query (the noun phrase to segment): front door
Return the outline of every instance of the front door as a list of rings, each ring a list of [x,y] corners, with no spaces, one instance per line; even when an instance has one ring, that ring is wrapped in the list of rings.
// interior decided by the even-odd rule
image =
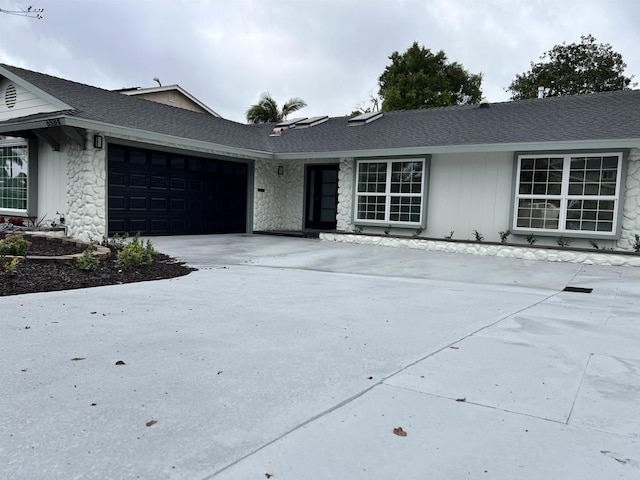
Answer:
[[[305,228],[312,229],[334,230],[336,227],[336,221],[338,194],[338,165],[309,165],[307,169],[306,194]]]

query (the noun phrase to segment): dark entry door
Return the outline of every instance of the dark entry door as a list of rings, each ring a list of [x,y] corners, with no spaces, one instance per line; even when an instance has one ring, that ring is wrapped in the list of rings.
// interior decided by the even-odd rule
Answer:
[[[336,228],[336,221],[338,194],[338,165],[315,165],[307,167],[306,198],[305,228],[314,229],[325,229],[332,230]]]

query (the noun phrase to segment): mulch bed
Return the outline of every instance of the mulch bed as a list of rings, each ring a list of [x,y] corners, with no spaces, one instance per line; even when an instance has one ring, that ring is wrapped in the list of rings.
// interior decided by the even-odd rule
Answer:
[[[187,266],[164,254],[157,254],[151,265],[134,268],[121,269],[115,264],[116,253],[112,250],[111,257],[101,261],[99,266],[95,270],[89,271],[80,270],[74,261],[43,261],[28,259],[23,260],[19,265],[14,275],[6,275],[0,263],[0,296],[4,296],[40,292],[54,291],[138,282],[173,278],[186,275],[195,269]],[[82,253],[85,248],[69,242],[63,242],[58,239],[49,240],[45,238],[25,235],[25,240],[32,242],[26,255],[41,256],[56,256]],[[4,238],[5,234],[0,232],[0,240]]]

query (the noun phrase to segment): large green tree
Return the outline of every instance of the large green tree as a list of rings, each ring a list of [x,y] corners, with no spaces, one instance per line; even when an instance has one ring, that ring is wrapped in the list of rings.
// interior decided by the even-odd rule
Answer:
[[[629,87],[632,79],[623,74],[626,66],[621,55],[613,50],[610,44],[598,44],[592,35],[581,36],[581,42],[577,43],[557,45],[540,57],[542,61],[538,63],[531,62],[531,69],[527,72],[517,75],[507,89],[513,100],[538,97],[538,87],[543,87],[545,96],[552,96],[571,95],[606,91],[619,90]]]
[[[276,101],[272,98],[268,92],[264,92],[261,96],[257,104],[252,105],[246,112],[246,116],[248,123],[276,123],[285,120],[289,114],[307,106],[306,102],[299,98],[290,98],[283,106],[281,110]]]
[[[446,54],[442,51],[434,53],[415,42],[402,54],[396,51],[389,57],[391,64],[387,66],[379,78],[379,94],[382,99],[382,111],[407,110],[442,106],[479,103],[482,97],[481,84],[483,74],[471,74],[460,64],[456,62],[448,63]]]

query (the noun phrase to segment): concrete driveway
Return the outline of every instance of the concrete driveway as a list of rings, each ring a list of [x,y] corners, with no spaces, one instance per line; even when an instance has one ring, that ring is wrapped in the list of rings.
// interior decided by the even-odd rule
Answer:
[[[244,235],[153,238],[156,247],[201,268],[186,277],[156,282],[0,298],[0,478],[201,479],[442,479],[640,478],[640,270],[627,267],[594,267],[320,242],[316,240]],[[594,288],[592,293],[561,292],[566,285]]]

